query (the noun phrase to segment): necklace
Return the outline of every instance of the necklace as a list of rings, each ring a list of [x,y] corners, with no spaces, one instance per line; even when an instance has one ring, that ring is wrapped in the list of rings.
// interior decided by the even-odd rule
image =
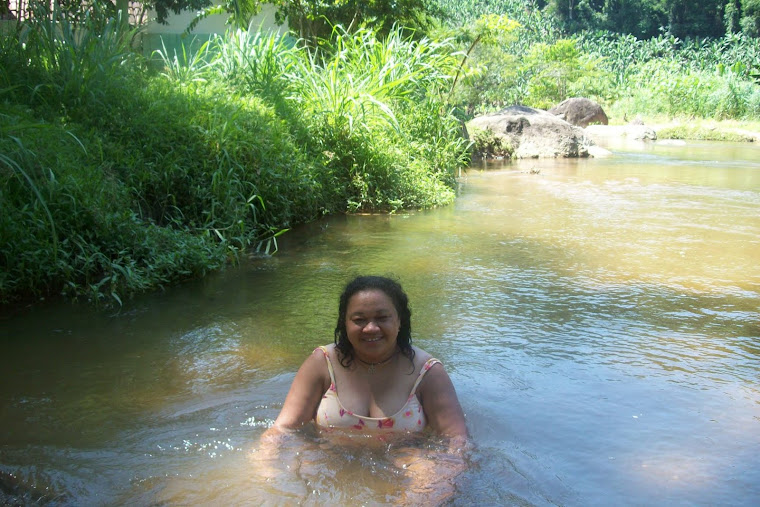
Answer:
[[[372,363],[364,361],[357,356],[356,359],[361,363],[367,367],[367,372],[371,374],[378,368],[382,367],[389,363],[396,357],[398,350],[394,350],[391,356],[384,360],[378,362]]]

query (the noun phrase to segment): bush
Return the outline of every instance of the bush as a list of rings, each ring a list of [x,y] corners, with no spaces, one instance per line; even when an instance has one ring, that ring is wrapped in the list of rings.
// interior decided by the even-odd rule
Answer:
[[[6,303],[18,299],[60,294],[71,298],[84,297],[94,300],[112,299],[118,301],[124,296],[218,268],[226,262],[225,251],[214,241],[170,229],[158,227],[137,217],[130,209],[129,189],[110,174],[84,146],[96,146],[92,139],[78,138],[68,129],[36,119],[22,108],[13,107],[10,114],[0,115],[0,151],[4,154],[0,161],[0,201],[3,211],[0,221],[0,251],[3,267],[0,282],[0,302]]]
[[[496,136],[492,130],[488,129],[478,129],[473,132],[473,152],[482,159],[507,158],[511,158],[514,152],[514,148],[507,142],[505,137],[501,136]]]

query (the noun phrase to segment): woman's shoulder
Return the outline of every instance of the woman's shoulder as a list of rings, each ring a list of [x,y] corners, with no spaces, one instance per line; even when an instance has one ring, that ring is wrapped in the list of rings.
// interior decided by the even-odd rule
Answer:
[[[423,366],[430,360],[435,358],[431,354],[424,350],[415,346],[411,346],[415,353],[414,358],[414,363],[416,371],[420,371]]]
[[[319,346],[313,349],[311,353],[306,358],[304,361],[304,365],[310,365],[311,367],[315,367],[319,369],[326,368],[325,358],[330,359],[332,354],[331,349],[332,345],[326,345],[324,346]]]

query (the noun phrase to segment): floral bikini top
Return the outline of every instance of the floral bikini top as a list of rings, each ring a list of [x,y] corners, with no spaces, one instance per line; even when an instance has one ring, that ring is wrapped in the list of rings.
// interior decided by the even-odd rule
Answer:
[[[332,365],[326,347],[320,346],[326,359],[331,382],[318,407],[315,419],[317,426],[325,428],[341,428],[368,431],[379,431],[410,432],[421,431],[425,428],[427,421],[422,407],[416,394],[416,390],[426,372],[435,364],[441,362],[435,358],[431,358],[424,364],[418,377],[404,406],[393,415],[381,418],[357,415],[343,407],[339,399]]]

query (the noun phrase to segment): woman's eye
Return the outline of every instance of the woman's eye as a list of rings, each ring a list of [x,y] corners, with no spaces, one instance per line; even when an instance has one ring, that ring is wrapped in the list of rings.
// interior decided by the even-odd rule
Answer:
[[[353,322],[356,326],[363,327],[365,327],[367,323],[367,320],[363,319],[354,319]]]

